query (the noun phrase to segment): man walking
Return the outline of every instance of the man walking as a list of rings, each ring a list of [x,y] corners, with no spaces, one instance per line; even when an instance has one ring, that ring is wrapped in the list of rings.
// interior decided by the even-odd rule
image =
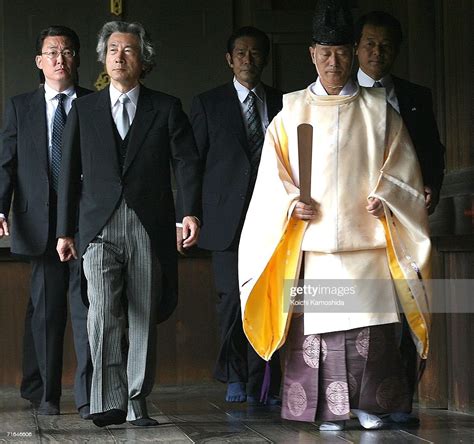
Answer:
[[[64,333],[67,319],[67,293],[69,298],[72,325],[77,362],[74,391],[77,408],[82,418],[89,419],[89,399],[91,368],[86,326],[87,310],[81,299],[81,261],[72,261],[68,264],[61,263],[56,250],[57,189],[61,154],[61,138],[67,115],[75,99],[92,92],[77,85],[80,43],[77,34],[71,29],[57,24],[42,30],[38,36],[36,48],[36,63],[45,84],[31,92],[15,96],[7,102],[5,114],[5,125],[1,134],[0,167],[0,238],[11,231],[11,253],[28,257],[32,267],[31,282],[31,293],[26,314],[23,357],[23,376],[20,394],[37,408],[39,414],[56,415],[60,414],[60,404]],[[74,235],[77,221],[73,218],[71,235]],[[10,207],[13,223],[9,221]]]
[[[200,155],[204,164],[202,197],[203,207],[203,222],[199,243],[200,247],[211,251],[215,285],[219,296],[218,313],[220,327],[221,345],[214,373],[216,379],[228,384],[226,400],[230,402],[260,402],[262,385],[265,371],[265,363],[249,345],[243,333],[239,297],[238,274],[238,246],[243,223],[256,179],[266,127],[282,107],[282,93],[262,83],[261,75],[268,61],[270,46],[269,37],[261,30],[251,27],[244,27],[233,33],[228,40],[226,60],[234,75],[232,81],[195,97],[192,104],[190,118]],[[281,374],[278,355],[271,361],[270,403],[275,402],[278,395]]]
[[[200,207],[199,159],[195,146],[191,127],[177,98],[144,87],[140,81],[154,66],[154,49],[148,34],[140,24],[114,21],[105,24],[100,31],[97,49],[99,60],[104,63],[111,82],[109,87],[75,103],[66,127],[63,148],[63,160],[59,187],[58,244],[57,248],[62,260],[83,255],[89,301],[88,330],[94,369],[91,393],[91,411],[94,423],[99,427],[124,423],[127,419],[137,426],[158,425],[147,413],[146,399],[153,387],[155,371],[156,321],[166,319],[176,306],[177,267],[175,215],[170,175],[170,162],[173,166],[178,185],[182,190],[182,201],[178,206],[183,212],[183,248],[191,247],[196,241],[199,230],[197,215]],[[79,239],[77,250],[72,237],[75,215],[79,210]],[[128,355],[124,359],[121,346],[128,319]],[[121,302],[122,294],[126,294],[127,306],[126,317]]]

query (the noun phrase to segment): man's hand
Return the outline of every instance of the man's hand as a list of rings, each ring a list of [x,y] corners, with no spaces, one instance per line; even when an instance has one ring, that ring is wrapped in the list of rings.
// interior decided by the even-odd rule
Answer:
[[[191,247],[197,243],[199,231],[200,230],[199,223],[198,219],[193,216],[184,216],[182,223],[183,227],[182,228],[182,248],[186,249]]]
[[[429,215],[433,214],[437,205],[438,205],[439,201],[439,193],[435,193],[433,189],[430,187],[425,185],[424,188],[425,206],[427,210]]]
[[[319,209],[320,205],[313,200],[311,205],[308,205],[300,201],[298,201],[293,209],[292,216],[298,219],[303,220],[313,220],[320,215]]]
[[[73,259],[77,259],[77,254],[73,237],[59,237],[58,240],[56,249],[59,255],[61,262],[66,262]]]
[[[369,197],[368,200],[369,204],[366,207],[367,211],[373,216],[378,219],[382,217],[384,214],[384,210],[382,202],[377,198],[373,197]]]
[[[433,193],[431,187],[425,186],[424,187],[425,206],[428,211],[429,211],[432,204]]]
[[[183,247],[183,228],[181,227],[176,227],[176,231],[177,247],[177,251],[182,255],[186,255],[186,253]]]
[[[0,238],[2,238],[5,234],[5,236],[9,236],[9,229],[7,220],[3,217],[1,217],[0,220]]]

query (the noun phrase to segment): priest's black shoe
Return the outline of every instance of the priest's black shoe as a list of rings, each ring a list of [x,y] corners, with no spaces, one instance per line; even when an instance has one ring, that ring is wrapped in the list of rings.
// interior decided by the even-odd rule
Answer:
[[[126,422],[126,412],[122,410],[118,409],[112,409],[105,412],[92,414],[92,419],[94,424],[99,427],[102,427],[110,425],[117,425],[122,424]]]

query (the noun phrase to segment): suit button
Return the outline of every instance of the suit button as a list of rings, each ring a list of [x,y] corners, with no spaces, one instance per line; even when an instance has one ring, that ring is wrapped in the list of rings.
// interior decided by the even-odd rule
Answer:
[[[246,197],[242,194],[240,196],[241,201],[242,200]]]
[[[249,174],[249,170],[247,168],[244,172],[244,175],[248,176],[247,175]]]

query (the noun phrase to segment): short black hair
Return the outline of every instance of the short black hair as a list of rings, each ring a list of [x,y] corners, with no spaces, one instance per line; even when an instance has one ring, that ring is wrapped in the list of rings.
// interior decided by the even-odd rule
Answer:
[[[69,39],[76,54],[79,55],[80,49],[80,41],[78,36],[75,31],[68,27],[61,25],[52,25],[42,30],[41,30],[37,37],[36,44],[36,51],[37,55],[40,55],[42,51],[44,41],[47,37],[60,36],[66,37]]]
[[[399,48],[403,40],[403,36],[402,29],[400,22],[393,16],[385,12],[381,11],[373,11],[364,15],[358,19],[355,25],[355,30],[354,35],[356,43],[359,45],[362,34],[364,26],[367,25],[386,28],[390,30],[394,38],[397,49]]]
[[[268,57],[270,50],[270,42],[269,38],[266,33],[257,28],[250,26],[245,26],[233,32],[233,33],[229,38],[227,42],[227,51],[231,56],[235,46],[235,42],[238,38],[245,37],[252,37],[256,39],[261,43],[265,58]]]
[[[68,38],[71,43],[75,53],[76,60],[78,60],[80,49],[80,41],[78,36],[76,32],[70,28],[62,25],[51,25],[41,30],[37,37],[36,42],[36,55],[41,55],[44,41],[47,37],[62,36]],[[38,73],[40,84],[44,84],[45,80],[45,77],[42,70],[38,70]]]

